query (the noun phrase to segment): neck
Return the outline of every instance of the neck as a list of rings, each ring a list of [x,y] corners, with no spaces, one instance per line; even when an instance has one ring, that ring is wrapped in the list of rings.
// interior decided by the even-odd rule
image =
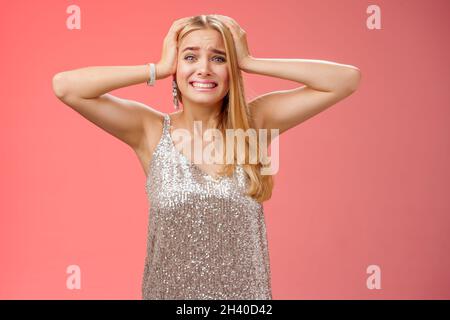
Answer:
[[[183,110],[179,114],[180,119],[186,127],[191,131],[194,127],[194,122],[197,126],[201,123],[203,133],[207,129],[213,128],[217,128],[217,117],[220,113],[222,101],[220,101],[216,104],[212,106],[201,106],[192,104],[186,101],[183,105]],[[197,128],[196,126],[194,132],[197,132]]]

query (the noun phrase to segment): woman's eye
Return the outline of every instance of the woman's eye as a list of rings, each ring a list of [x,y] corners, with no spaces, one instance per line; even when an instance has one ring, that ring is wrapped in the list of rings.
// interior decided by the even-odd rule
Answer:
[[[219,61],[224,62],[226,62],[226,59],[224,57],[218,56],[213,57],[215,58],[219,58]],[[192,60],[188,59],[190,57],[196,58],[192,55],[188,55],[187,57],[186,55],[184,59],[190,61]]]

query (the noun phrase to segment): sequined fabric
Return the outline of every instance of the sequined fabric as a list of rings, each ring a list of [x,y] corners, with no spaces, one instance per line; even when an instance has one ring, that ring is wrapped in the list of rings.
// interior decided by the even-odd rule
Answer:
[[[270,270],[266,229],[262,205],[244,193],[248,179],[242,167],[238,165],[232,176],[214,179],[192,162],[176,148],[170,134],[170,117],[165,113],[162,136],[153,154],[146,183],[146,191],[150,207],[148,228],[147,249],[142,285],[142,299],[169,299],[173,300],[188,299],[234,299],[238,300],[261,299],[272,299]]]

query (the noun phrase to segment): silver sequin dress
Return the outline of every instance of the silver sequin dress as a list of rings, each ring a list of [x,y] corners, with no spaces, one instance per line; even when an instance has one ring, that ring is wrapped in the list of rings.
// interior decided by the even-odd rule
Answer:
[[[174,300],[189,299],[235,299],[240,300],[261,299],[272,299],[270,270],[267,237],[262,204],[244,194],[245,186],[248,181],[244,170],[238,165],[232,177],[213,178],[176,149],[170,133],[170,118],[168,114],[164,114],[163,134],[153,154],[146,183],[146,191],[150,205],[147,244],[147,252],[142,282],[142,299],[169,299]]]

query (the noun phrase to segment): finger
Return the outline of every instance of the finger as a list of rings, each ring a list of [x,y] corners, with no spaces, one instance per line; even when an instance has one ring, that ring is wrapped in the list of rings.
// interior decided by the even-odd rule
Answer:
[[[219,15],[212,15],[218,18],[221,21],[228,27],[233,31],[238,29],[238,26],[236,22],[231,18],[227,16]]]
[[[239,27],[234,23],[231,20],[227,19],[229,20],[225,20],[223,21],[225,25],[229,27],[231,30],[236,31],[237,31]]]
[[[229,23],[234,24],[235,22],[233,19],[227,16],[223,16],[223,19]]]
[[[220,21],[228,27],[230,28],[232,27],[231,23],[227,20],[223,18],[219,18]]]
[[[183,19],[182,19],[175,21],[171,28],[174,32],[178,32],[189,23],[190,19],[191,18],[185,18]]]
[[[228,21],[229,21],[227,17],[222,15],[215,15],[215,17],[222,21],[224,23],[228,23]]]

